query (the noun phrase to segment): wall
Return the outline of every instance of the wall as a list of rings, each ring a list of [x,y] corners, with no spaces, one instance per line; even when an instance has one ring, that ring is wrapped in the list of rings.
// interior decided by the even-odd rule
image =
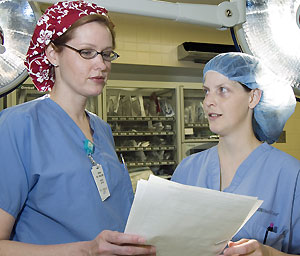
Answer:
[[[297,103],[295,111],[291,117],[290,117],[285,126],[284,129],[286,132],[286,143],[275,143],[274,146],[279,149],[284,151],[289,154],[300,160],[300,107],[299,103]]]
[[[115,63],[119,64],[118,69],[119,76],[112,71],[112,79],[121,79],[126,75],[122,70],[122,64],[134,64],[131,72],[135,73],[137,66],[143,66],[142,72],[138,76],[138,80],[151,80],[150,75],[153,80],[163,78],[163,81],[184,81],[189,82],[186,76],[179,80],[180,74],[179,66],[186,72],[188,67],[192,70],[199,69],[200,75],[203,65],[190,62],[177,60],[177,46],[185,42],[195,42],[225,44],[233,44],[229,31],[218,31],[217,29],[201,27],[197,25],[178,23],[173,21],[138,16],[112,13],[110,15],[116,27],[115,28],[117,35],[117,46],[116,50],[121,56]],[[300,108],[298,104],[295,112],[288,121],[284,129],[286,132],[286,143],[275,143],[274,146],[292,155],[300,160]],[[156,68],[163,69],[158,67],[176,67],[175,72],[168,72],[157,75],[158,71],[152,72]],[[197,79],[201,80],[201,77],[196,77],[191,81],[195,83]],[[130,79],[134,78],[130,75]],[[146,68],[149,64],[149,69]],[[193,75],[196,72],[192,71]]]
[[[177,46],[187,41],[198,42],[216,43],[233,44],[231,38],[229,31],[218,31],[215,29],[204,28],[196,25],[179,23],[174,21],[145,17],[134,15],[128,16],[130,15],[111,13],[111,17],[116,26],[115,28],[117,35],[117,46],[116,50],[121,56],[117,61],[117,63],[126,63],[146,65],[172,66],[183,67],[199,67],[200,65],[195,63],[177,60]]]

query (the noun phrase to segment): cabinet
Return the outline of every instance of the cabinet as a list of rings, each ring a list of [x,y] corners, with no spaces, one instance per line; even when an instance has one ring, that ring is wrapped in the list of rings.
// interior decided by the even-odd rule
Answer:
[[[217,144],[219,137],[215,134],[210,131],[209,127],[208,120],[204,112],[203,105],[203,101],[205,96],[204,91],[200,86],[196,87],[190,87],[187,85],[181,87],[181,100],[183,108],[181,110],[181,118],[184,125],[181,136],[182,140],[182,158],[194,153],[204,150],[213,146]]]
[[[30,101],[37,98],[42,96],[46,94],[45,92],[40,92],[35,88],[33,84],[22,84],[21,86],[16,89],[16,104],[19,104]]]
[[[16,104],[20,104],[37,98],[42,96],[46,94],[46,92],[40,92],[35,88],[33,84],[29,84],[23,83],[19,88],[15,90],[16,98]],[[88,100],[86,108],[90,111],[100,116],[102,116],[101,105],[101,96],[99,97],[95,96],[97,97],[90,97]]]
[[[177,116],[177,102],[178,92],[176,87],[161,86],[156,83],[142,86],[133,82],[131,83],[118,82],[108,84],[104,94],[106,114],[106,120],[111,126],[115,142],[117,154],[123,157],[130,172],[149,169],[156,175],[167,176],[172,174],[178,162],[179,156],[177,151],[178,145],[178,128],[176,114]]]
[[[5,97],[1,97],[0,100],[0,111],[4,109],[6,106],[5,107],[6,99]]]

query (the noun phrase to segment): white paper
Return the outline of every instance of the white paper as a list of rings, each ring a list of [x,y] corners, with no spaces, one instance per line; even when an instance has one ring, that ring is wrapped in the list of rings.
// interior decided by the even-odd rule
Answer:
[[[144,180],[138,181],[135,197],[124,233],[137,234],[147,238],[147,243],[156,246],[157,256],[181,256],[185,255],[192,256],[214,256],[219,254],[224,248],[228,242],[241,227],[252,215],[263,202],[254,197],[244,196],[208,189],[180,184],[151,175],[148,181]]]

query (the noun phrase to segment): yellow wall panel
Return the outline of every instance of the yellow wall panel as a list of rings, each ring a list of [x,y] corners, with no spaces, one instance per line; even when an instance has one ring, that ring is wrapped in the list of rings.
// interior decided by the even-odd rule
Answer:
[[[300,160],[300,107],[299,103],[297,103],[295,111],[287,122],[284,129],[286,132],[286,143],[274,143],[274,146],[279,149],[291,155]]]
[[[136,43],[128,42],[124,42],[123,47],[123,49],[121,50],[128,51],[137,51],[137,45]]]

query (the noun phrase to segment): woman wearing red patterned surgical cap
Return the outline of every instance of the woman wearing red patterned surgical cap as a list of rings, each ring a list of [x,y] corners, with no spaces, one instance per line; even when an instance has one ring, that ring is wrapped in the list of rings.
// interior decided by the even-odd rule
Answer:
[[[25,63],[32,80],[39,91],[50,91],[47,96],[4,110],[0,114],[0,156],[1,160],[0,179],[0,255],[56,255],[155,255],[155,248],[144,245],[144,238],[123,233],[133,198],[131,183],[127,170],[119,161],[114,149],[113,137],[109,125],[93,114],[85,110],[88,97],[101,94],[111,69],[111,62],[120,56],[114,52],[115,42],[113,27],[105,9],[94,4],[81,1],[67,1],[58,3],[48,8],[38,22],[29,47]]]

